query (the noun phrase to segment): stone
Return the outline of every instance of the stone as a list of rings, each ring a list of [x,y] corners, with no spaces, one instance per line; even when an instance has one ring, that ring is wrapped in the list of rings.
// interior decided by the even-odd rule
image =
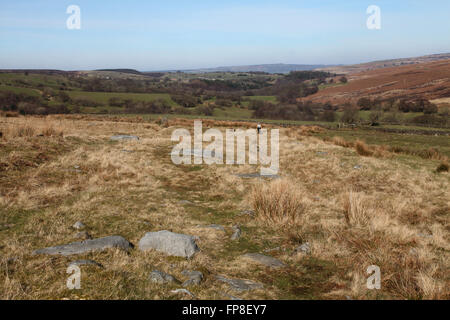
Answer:
[[[360,165],[355,165],[353,168],[357,170],[361,169],[363,167]]]
[[[73,226],[73,228],[77,230],[81,230],[85,228],[85,226],[81,221],[77,221]]]
[[[306,242],[299,246],[295,249],[295,252],[299,253],[300,251],[300,253],[309,254],[311,253],[311,248],[309,242]]]
[[[174,294],[182,293],[186,294],[192,297],[195,297],[194,294],[193,294],[189,291],[186,289],[175,289],[177,290],[172,290],[171,293],[176,293]]]
[[[285,267],[286,265],[278,259],[268,256],[257,253],[248,253],[243,255],[244,258],[247,258],[255,262],[266,266],[272,268],[276,268]]]
[[[92,237],[89,233],[85,231],[81,231],[81,232],[76,233],[74,237],[77,239],[87,240],[92,239]]]
[[[114,141],[127,140],[139,140],[140,138],[136,136],[128,135],[115,135],[110,138],[110,140]]]
[[[245,291],[257,289],[261,289],[263,288],[263,284],[251,281],[252,280],[242,279],[231,279],[217,274],[216,279],[222,282],[226,283],[233,289],[237,291]]]
[[[241,229],[238,225],[234,225],[236,226],[233,226],[233,233],[230,239],[233,240],[237,240],[241,237],[241,233],[242,233]]]
[[[277,179],[281,178],[280,176],[275,174],[273,175],[262,175],[259,173],[248,173],[244,174],[239,174],[235,175],[241,178],[247,179],[256,178],[264,178],[273,179]]]
[[[216,224],[212,224],[205,227],[208,228],[209,228],[225,232],[225,230],[223,226]]]
[[[192,205],[193,203],[191,201],[187,200],[182,200],[178,201],[178,204],[183,205]]]
[[[164,272],[157,270],[155,270],[151,272],[149,276],[149,280],[152,282],[160,284],[175,283],[179,283],[179,281],[171,275]]]
[[[182,273],[183,275],[188,277],[189,279],[185,281],[182,285],[184,287],[186,287],[194,285],[199,285],[203,279],[203,275],[202,273],[198,271],[194,271],[184,270]]]
[[[78,266],[87,265],[97,266],[103,268],[103,265],[93,260],[77,260],[72,262],[71,263],[70,261],[69,266],[74,265]]]
[[[124,238],[120,236],[110,236],[91,240],[87,240],[78,242],[74,242],[69,244],[51,247],[40,249],[33,251],[33,255],[41,254],[69,256],[70,255],[81,254],[94,251],[103,251],[112,248],[116,248],[128,251],[134,246]]]
[[[234,300],[238,301],[239,300],[243,300],[243,299],[236,297],[232,295],[227,294],[223,294],[223,296],[229,298],[230,300]]]
[[[176,256],[180,257],[191,258],[199,249],[197,245],[193,236],[175,233],[165,230],[161,231],[155,232],[149,232],[145,234],[143,238],[139,242],[139,248],[142,252],[150,249],[154,249],[172,256]]]
[[[255,215],[255,211],[254,210],[250,210],[249,209],[241,211],[242,212],[238,215],[240,216],[245,215],[253,216]]]

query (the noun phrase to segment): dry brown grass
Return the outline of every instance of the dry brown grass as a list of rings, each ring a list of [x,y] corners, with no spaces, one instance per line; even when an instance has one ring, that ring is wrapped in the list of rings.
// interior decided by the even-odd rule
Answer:
[[[298,222],[298,218],[304,213],[305,209],[304,196],[302,191],[293,183],[287,180],[278,180],[278,179],[268,184],[258,184],[254,186],[250,196],[250,202],[258,218],[265,222],[283,225],[288,224],[295,224]]]
[[[436,174],[436,161],[415,157],[366,157],[339,147],[343,142],[325,143],[319,139],[300,135],[298,129],[281,129],[280,134],[280,175],[284,178],[277,180],[240,178],[235,174],[257,172],[259,168],[251,165],[237,166],[175,165],[170,161],[171,133],[175,126],[192,127],[193,120],[177,120],[165,128],[137,117],[54,116],[3,118],[0,128],[8,136],[1,140],[0,169],[0,299],[165,299],[182,298],[169,292],[176,287],[155,285],[148,282],[148,273],[154,269],[163,270],[183,280],[183,269],[200,270],[205,274],[204,283],[190,290],[200,299],[227,299],[223,292],[246,299],[352,298],[357,299],[449,299],[448,276],[450,242],[448,213],[450,193],[448,174]],[[136,244],[147,231],[169,230],[198,236],[201,252],[189,260],[175,258],[153,251],[143,253],[136,249],[127,254],[115,250],[72,257],[31,256],[32,249],[75,241],[72,226],[78,220],[84,221],[93,237],[119,234]],[[82,290],[73,292],[65,288],[67,263],[80,259],[93,259],[103,264],[105,268],[82,267]],[[247,252],[258,252],[276,257],[288,265],[287,271],[268,270],[242,262],[240,257]],[[265,289],[238,293],[213,279],[215,274],[224,274],[231,278],[244,278],[264,283]],[[366,289],[366,268],[373,263],[381,268],[382,288],[377,292]],[[116,133],[137,134],[141,140],[113,143],[108,138]],[[34,135],[21,137],[13,135],[15,128],[33,127]],[[240,241],[229,240],[235,224],[239,224],[243,232]],[[311,254],[296,252],[296,248],[305,241],[311,245]],[[222,225],[226,231],[207,228],[212,223]],[[256,217],[240,213],[253,207]],[[37,137],[46,128],[55,128],[47,135]],[[179,200],[190,200],[190,205],[180,204]],[[354,170],[355,163],[363,167]],[[212,121],[208,126],[218,126]]]
[[[358,154],[364,156],[371,156],[373,155],[373,151],[368,147],[366,143],[360,140],[357,140],[355,143],[355,149]]]

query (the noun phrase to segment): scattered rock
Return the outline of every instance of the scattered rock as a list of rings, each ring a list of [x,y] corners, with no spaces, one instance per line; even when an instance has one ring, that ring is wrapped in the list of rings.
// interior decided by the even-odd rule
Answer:
[[[191,271],[185,270],[181,273],[184,275],[188,277],[189,279],[185,281],[182,285],[184,287],[186,287],[194,285],[199,285],[203,279],[203,275],[201,272],[197,271]]]
[[[296,248],[295,251],[296,253],[300,253],[309,254],[311,253],[311,248],[309,242],[305,242],[307,243],[304,243]]]
[[[223,296],[229,298],[231,300],[244,300],[242,299],[228,294],[223,294]]]
[[[149,280],[152,282],[160,284],[173,283],[179,283],[179,281],[171,275],[168,274],[164,272],[157,270],[155,270],[151,272],[149,276]]]
[[[239,215],[239,216],[246,215],[254,216],[255,215],[255,211],[253,210],[243,210]]]
[[[186,200],[182,200],[178,201],[178,204],[183,205],[190,205],[194,204],[190,201]]]
[[[315,154],[322,156],[328,155],[328,152],[319,151]]]
[[[164,117],[164,118],[159,119],[159,121],[158,121],[160,126],[167,128],[169,125],[169,123],[168,118]]]
[[[69,266],[72,265],[80,266],[85,265],[90,265],[97,266],[103,268],[103,265],[93,260],[78,260],[69,263]]]
[[[432,236],[432,234],[418,233],[418,236],[426,238],[431,238]]]
[[[212,224],[204,227],[206,228],[210,228],[221,231],[225,232],[225,228],[223,226],[216,224]]]
[[[176,293],[174,294],[182,293],[186,294],[194,298],[195,298],[195,295],[191,293],[191,292],[186,289],[175,289],[177,290],[172,290],[171,293]]]
[[[220,281],[228,284],[233,289],[237,291],[245,291],[250,290],[259,289],[263,288],[263,284],[244,279],[230,279],[220,275],[216,275],[216,279]]]
[[[169,255],[181,257],[190,258],[199,250],[194,237],[189,235],[179,234],[164,230],[165,231],[154,232],[150,232],[146,233],[144,237],[140,240],[139,245],[139,249],[143,251],[151,249],[154,249],[158,251],[163,252]]]
[[[353,168],[357,170],[362,168],[362,166],[360,165],[355,165]]]
[[[81,232],[76,233],[74,237],[77,239],[86,240],[92,239],[92,237],[89,233],[85,231],[81,231]]]
[[[77,230],[81,230],[85,228],[85,226],[81,221],[77,221],[73,226],[73,228]]]
[[[276,179],[281,178],[280,176],[275,174],[276,175],[262,175],[259,173],[248,173],[246,174],[237,174],[236,176],[246,179],[257,178],[261,178]]]
[[[107,249],[113,248],[117,248],[125,250],[129,250],[133,247],[132,244],[122,237],[120,236],[109,236],[107,237],[90,240],[75,242],[65,245],[51,247],[40,249],[33,251],[34,255],[40,254],[57,255],[61,255],[65,256],[77,254],[81,254],[94,251],[103,251]]]
[[[266,249],[263,251],[267,253],[269,252],[278,251],[282,250],[281,249],[280,247],[274,247],[276,248]]]
[[[116,141],[125,140],[139,140],[139,137],[130,135],[115,135],[110,138],[110,140]]]
[[[272,268],[276,268],[285,267],[286,265],[278,259],[268,256],[257,253],[248,253],[243,255],[244,258],[247,258],[257,263],[259,263],[268,267]]]
[[[241,228],[237,225],[235,225],[231,228],[233,228],[233,233],[230,239],[233,240],[238,240],[241,236],[241,232],[242,234]]]
[[[80,169],[80,166],[76,165],[75,164],[74,169]]]

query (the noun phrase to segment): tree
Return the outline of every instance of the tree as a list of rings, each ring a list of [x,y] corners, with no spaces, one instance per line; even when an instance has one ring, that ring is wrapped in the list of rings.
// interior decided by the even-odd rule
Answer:
[[[350,105],[348,105],[344,107],[344,112],[341,118],[341,121],[347,123],[349,123],[353,124],[359,121],[359,112],[358,108],[355,107]]]
[[[348,82],[348,79],[344,76],[343,75],[340,79],[340,82],[345,84],[346,83]]]

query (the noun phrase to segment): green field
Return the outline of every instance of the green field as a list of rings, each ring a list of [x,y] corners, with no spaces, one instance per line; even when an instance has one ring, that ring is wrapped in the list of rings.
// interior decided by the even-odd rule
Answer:
[[[171,98],[169,94],[146,94],[134,93],[96,92],[74,91],[67,91],[68,95],[73,99],[79,98],[83,98],[87,99],[103,104],[107,105],[110,98],[131,99],[131,100],[147,102],[154,101],[161,99],[165,100],[172,106],[176,106],[176,104]]]
[[[17,94],[21,94],[21,93],[33,96],[39,96],[40,94],[40,92],[36,89],[27,88],[21,87],[12,86],[4,85],[0,85],[0,91],[10,91]]]

